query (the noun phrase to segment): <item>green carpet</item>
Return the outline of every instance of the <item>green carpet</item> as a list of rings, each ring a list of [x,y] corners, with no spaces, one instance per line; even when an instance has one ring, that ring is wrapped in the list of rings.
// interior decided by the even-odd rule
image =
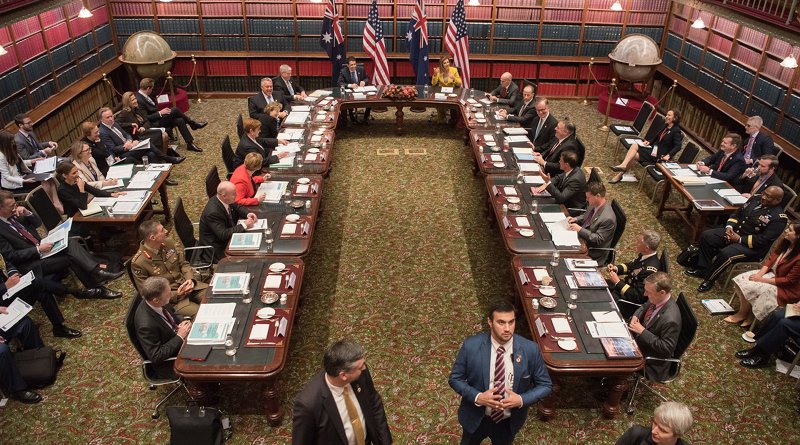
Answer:
[[[270,428],[260,410],[258,385],[223,385],[220,407],[232,415],[235,444],[288,444],[291,437],[291,405],[295,394],[321,367],[322,349],[343,336],[364,344],[378,391],[382,393],[395,443],[457,444],[461,431],[455,416],[459,400],[446,381],[462,339],[485,328],[484,309],[491,298],[506,297],[514,291],[509,259],[495,225],[485,218],[486,189],[482,180],[470,174],[471,152],[463,145],[460,131],[428,122],[428,114],[407,114],[407,127],[414,134],[398,137],[392,133],[393,112],[376,115],[372,125],[338,131],[331,174],[324,187],[323,212],[306,265],[302,302],[286,366],[280,380],[285,419],[280,428]],[[40,308],[33,312],[47,343],[60,345],[69,355],[56,384],[42,391],[46,401],[32,407],[12,402],[0,411],[0,429],[4,444],[166,444],[170,433],[165,416],[155,422],[149,418],[150,408],[164,391],[150,392],[141,380],[137,366],[139,360],[128,341],[121,322],[132,293],[126,278],[119,278],[112,287],[126,292],[118,301],[63,300],[62,307],[69,324],[83,330],[84,338],[70,341],[53,339]],[[667,397],[689,404],[695,415],[695,429],[688,435],[693,444],[753,443],[794,443],[797,393],[790,380],[771,369],[747,370],[738,366],[732,353],[746,346],[739,338],[741,331],[707,315],[694,291],[699,281],[680,275],[681,268],[672,264],[677,289],[686,291],[701,322],[696,342],[686,354],[682,378],[663,389]],[[589,384],[579,379],[563,380],[562,398],[556,418],[544,424],[532,414],[518,437],[517,444],[613,443],[631,422],[648,424],[658,398],[643,393],[634,415],[602,420]],[[197,220],[205,200],[201,181],[212,163],[222,167],[218,146],[226,133],[236,147],[235,115],[245,111],[245,101],[229,99],[192,104],[192,117],[213,121],[196,136],[205,153],[191,153],[174,175],[181,185],[170,188],[172,200],[181,195],[193,220]],[[646,227],[662,232],[673,259],[686,241],[688,230],[675,218],[654,219],[655,206],[632,184],[609,185],[610,196],[619,199],[629,216],[629,226],[619,248],[621,258],[630,258],[636,234]],[[570,115],[588,148],[586,165],[608,169],[611,150],[602,146],[606,134],[594,130],[603,117],[591,107],[582,107],[576,102],[555,101],[550,105],[555,115]],[[378,155],[377,149],[396,149],[397,155]],[[425,150],[424,156],[405,153],[405,149]],[[528,335],[522,323],[517,332]]]

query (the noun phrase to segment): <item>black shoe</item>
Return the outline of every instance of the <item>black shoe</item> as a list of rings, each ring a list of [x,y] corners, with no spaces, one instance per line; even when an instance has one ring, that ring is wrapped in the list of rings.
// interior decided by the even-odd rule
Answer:
[[[611,183],[609,184],[614,184],[618,183],[622,180],[623,176],[624,175],[617,175],[607,182]]]
[[[101,286],[100,289],[101,293],[100,294],[100,298],[107,299],[116,299],[121,297],[123,293],[116,291],[114,291],[104,286]]]
[[[208,125],[208,121],[189,121],[189,126],[194,130],[202,129]]]
[[[62,325],[53,326],[53,333],[54,337],[75,338],[81,337],[82,334],[81,331],[74,329],[62,324]]]
[[[33,404],[38,403],[42,400],[42,396],[34,391],[26,390],[21,390],[11,394],[11,398],[20,402],[27,404]]]
[[[175,157],[171,156],[164,156],[163,159],[167,162],[172,164],[175,165],[179,164],[185,160],[186,158],[182,156]]]
[[[705,278],[705,271],[700,269],[686,269],[684,272],[685,275],[687,275],[700,278]]]
[[[759,354],[758,353],[756,349],[757,348],[751,348],[747,349],[741,350],[735,353],[735,357],[740,359],[744,359],[753,357]]]
[[[760,354],[758,354],[751,357],[743,359],[740,362],[741,365],[748,368],[760,368],[768,366],[769,362],[768,357]]]
[[[101,290],[98,288],[94,288],[90,289],[78,290],[74,290],[68,291],[77,298],[82,299],[93,299],[100,298]]]
[[[198,152],[203,152],[203,149],[193,143],[189,143],[191,144],[187,144],[187,148],[189,151]]]
[[[113,281],[121,276],[126,272],[122,271],[116,272],[111,272],[105,269],[98,269],[94,275],[96,279],[100,282],[104,282]]]
[[[177,186],[179,183],[177,181],[167,178],[164,183],[168,186]]]
[[[703,293],[710,291],[713,287],[715,282],[711,281],[703,281],[698,288],[698,292]]]

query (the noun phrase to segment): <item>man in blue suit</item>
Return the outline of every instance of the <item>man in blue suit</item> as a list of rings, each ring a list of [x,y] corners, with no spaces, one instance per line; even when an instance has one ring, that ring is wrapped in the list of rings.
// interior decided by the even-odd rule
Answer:
[[[510,445],[525,421],[530,405],[549,395],[552,390],[552,384],[539,349],[535,343],[514,333],[515,325],[515,310],[513,304],[501,299],[493,304],[487,317],[490,333],[481,333],[470,337],[465,340],[458,354],[449,379],[449,384],[462,398],[457,417],[463,429],[461,445],[479,445],[484,438],[489,437],[493,445]]]

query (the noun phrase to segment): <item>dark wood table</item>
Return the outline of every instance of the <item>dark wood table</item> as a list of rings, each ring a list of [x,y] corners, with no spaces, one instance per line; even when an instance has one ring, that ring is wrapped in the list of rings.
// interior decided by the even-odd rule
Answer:
[[[607,289],[578,289],[577,308],[568,317],[573,334],[557,334],[562,336],[575,337],[578,347],[578,351],[564,351],[548,339],[552,331],[543,337],[539,336],[534,326],[537,318],[541,315],[545,317],[549,314],[566,314],[568,296],[570,289],[564,276],[570,274],[562,258],[554,270],[549,264],[551,257],[542,255],[521,255],[512,257],[512,266],[517,293],[533,338],[539,344],[547,368],[553,382],[553,394],[539,402],[538,413],[542,420],[548,420],[555,415],[561,384],[560,379],[566,377],[584,377],[605,378],[607,383],[608,395],[602,404],[602,414],[608,418],[614,418],[620,411],[620,401],[623,393],[628,389],[630,376],[644,367],[644,358],[628,359],[607,359],[599,339],[593,338],[585,328],[585,322],[593,320],[591,311],[615,311],[619,313],[617,306]],[[520,270],[532,267],[546,267],[550,276],[555,278],[556,294],[553,298],[558,302],[554,309],[547,309],[540,306],[538,310],[533,308],[531,300],[542,296],[532,283],[522,284],[519,274]],[[529,280],[533,280],[533,274],[528,271]]]
[[[216,272],[247,272],[251,273],[250,294],[253,298],[251,304],[243,304],[241,296],[215,295],[210,287],[206,295],[207,303],[222,303],[237,302],[234,315],[238,321],[231,334],[238,348],[236,354],[232,357],[227,356],[223,345],[214,346],[205,361],[198,361],[178,358],[175,363],[175,373],[185,381],[191,398],[203,404],[210,404],[217,384],[223,382],[254,382],[262,384],[263,406],[271,426],[278,426],[281,422],[284,414],[280,406],[279,390],[277,380],[285,365],[297,310],[305,265],[301,259],[294,257],[275,257],[258,259],[224,258],[217,266]],[[285,337],[279,346],[246,346],[256,313],[262,307],[271,307],[284,310],[288,323]],[[287,293],[287,304],[282,305],[279,301],[270,305],[264,303],[259,299],[268,273],[267,267],[274,262],[282,262],[297,276],[293,289],[278,289],[277,293]],[[183,348],[192,347],[185,344]]]
[[[537,164],[532,160],[520,160],[514,153],[514,148],[533,148],[529,141],[521,142],[507,142],[507,135],[502,131],[484,129],[471,131],[468,139],[474,155],[473,173],[485,175],[504,174],[516,174],[520,169],[520,163],[527,164]],[[524,172],[531,175],[540,173]]]
[[[262,171],[274,174],[314,174],[328,176],[332,163],[332,150],[335,139],[335,133],[333,129],[327,126],[317,124],[312,122],[310,125],[299,127],[286,127],[289,128],[304,128],[303,138],[298,141],[301,151],[295,154],[295,160],[293,166],[283,167],[278,167],[274,165],[266,166]],[[322,134],[317,135],[314,133],[321,130]],[[318,153],[311,153],[316,150]]]
[[[657,218],[661,217],[665,211],[673,212],[692,228],[692,236],[690,240],[694,243],[699,242],[700,235],[707,225],[710,219],[728,215],[736,211],[739,206],[732,205],[714,190],[721,189],[734,189],[728,182],[713,184],[690,185],[682,183],[663,163],[656,163],[657,169],[665,178],[665,185],[657,214]],[[714,199],[724,207],[718,210],[698,209],[694,204],[694,200]],[[668,206],[667,201],[674,187],[688,204],[681,206]],[[681,168],[687,168],[689,164],[681,164]]]
[[[247,206],[248,210],[256,214],[260,220],[266,217],[272,230],[274,241],[271,250],[263,240],[258,250],[226,250],[227,256],[240,257],[290,256],[305,256],[311,248],[315,228],[319,213],[323,189],[323,179],[322,175],[274,174],[269,181],[288,181],[292,201],[299,200],[310,203],[311,207],[293,208],[286,204],[283,197],[279,203],[271,203],[263,202],[256,206]],[[288,236],[281,236],[281,230],[287,222],[286,216],[290,214],[295,214],[300,216],[302,222],[309,222],[309,230],[306,235]],[[317,185],[317,191],[301,194],[296,193],[299,185],[297,181],[301,177],[310,178],[310,186]]]

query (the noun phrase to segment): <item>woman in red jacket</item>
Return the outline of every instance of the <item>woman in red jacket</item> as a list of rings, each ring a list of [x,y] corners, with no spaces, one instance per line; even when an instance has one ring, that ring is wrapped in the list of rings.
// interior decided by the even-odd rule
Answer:
[[[270,177],[269,173],[263,176],[254,176],[254,173],[261,170],[262,166],[263,158],[260,153],[247,153],[243,164],[234,170],[230,180],[236,187],[236,203],[245,206],[257,206],[265,198],[265,193],[255,193],[256,188],[256,184],[260,184]]]
[[[735,314],[725,318],[726,323],[741,323],[741,327],[749,327],[755,318],[762,320],[778,307],[782,307],[800,301],[800,246],[798,246],[798,236],[800,232],[800,222],[793,222],[788,224],[782,240],[764,262],[762,267],[757,271],[744,272],[733,279],[740,304],[739,311]]]

